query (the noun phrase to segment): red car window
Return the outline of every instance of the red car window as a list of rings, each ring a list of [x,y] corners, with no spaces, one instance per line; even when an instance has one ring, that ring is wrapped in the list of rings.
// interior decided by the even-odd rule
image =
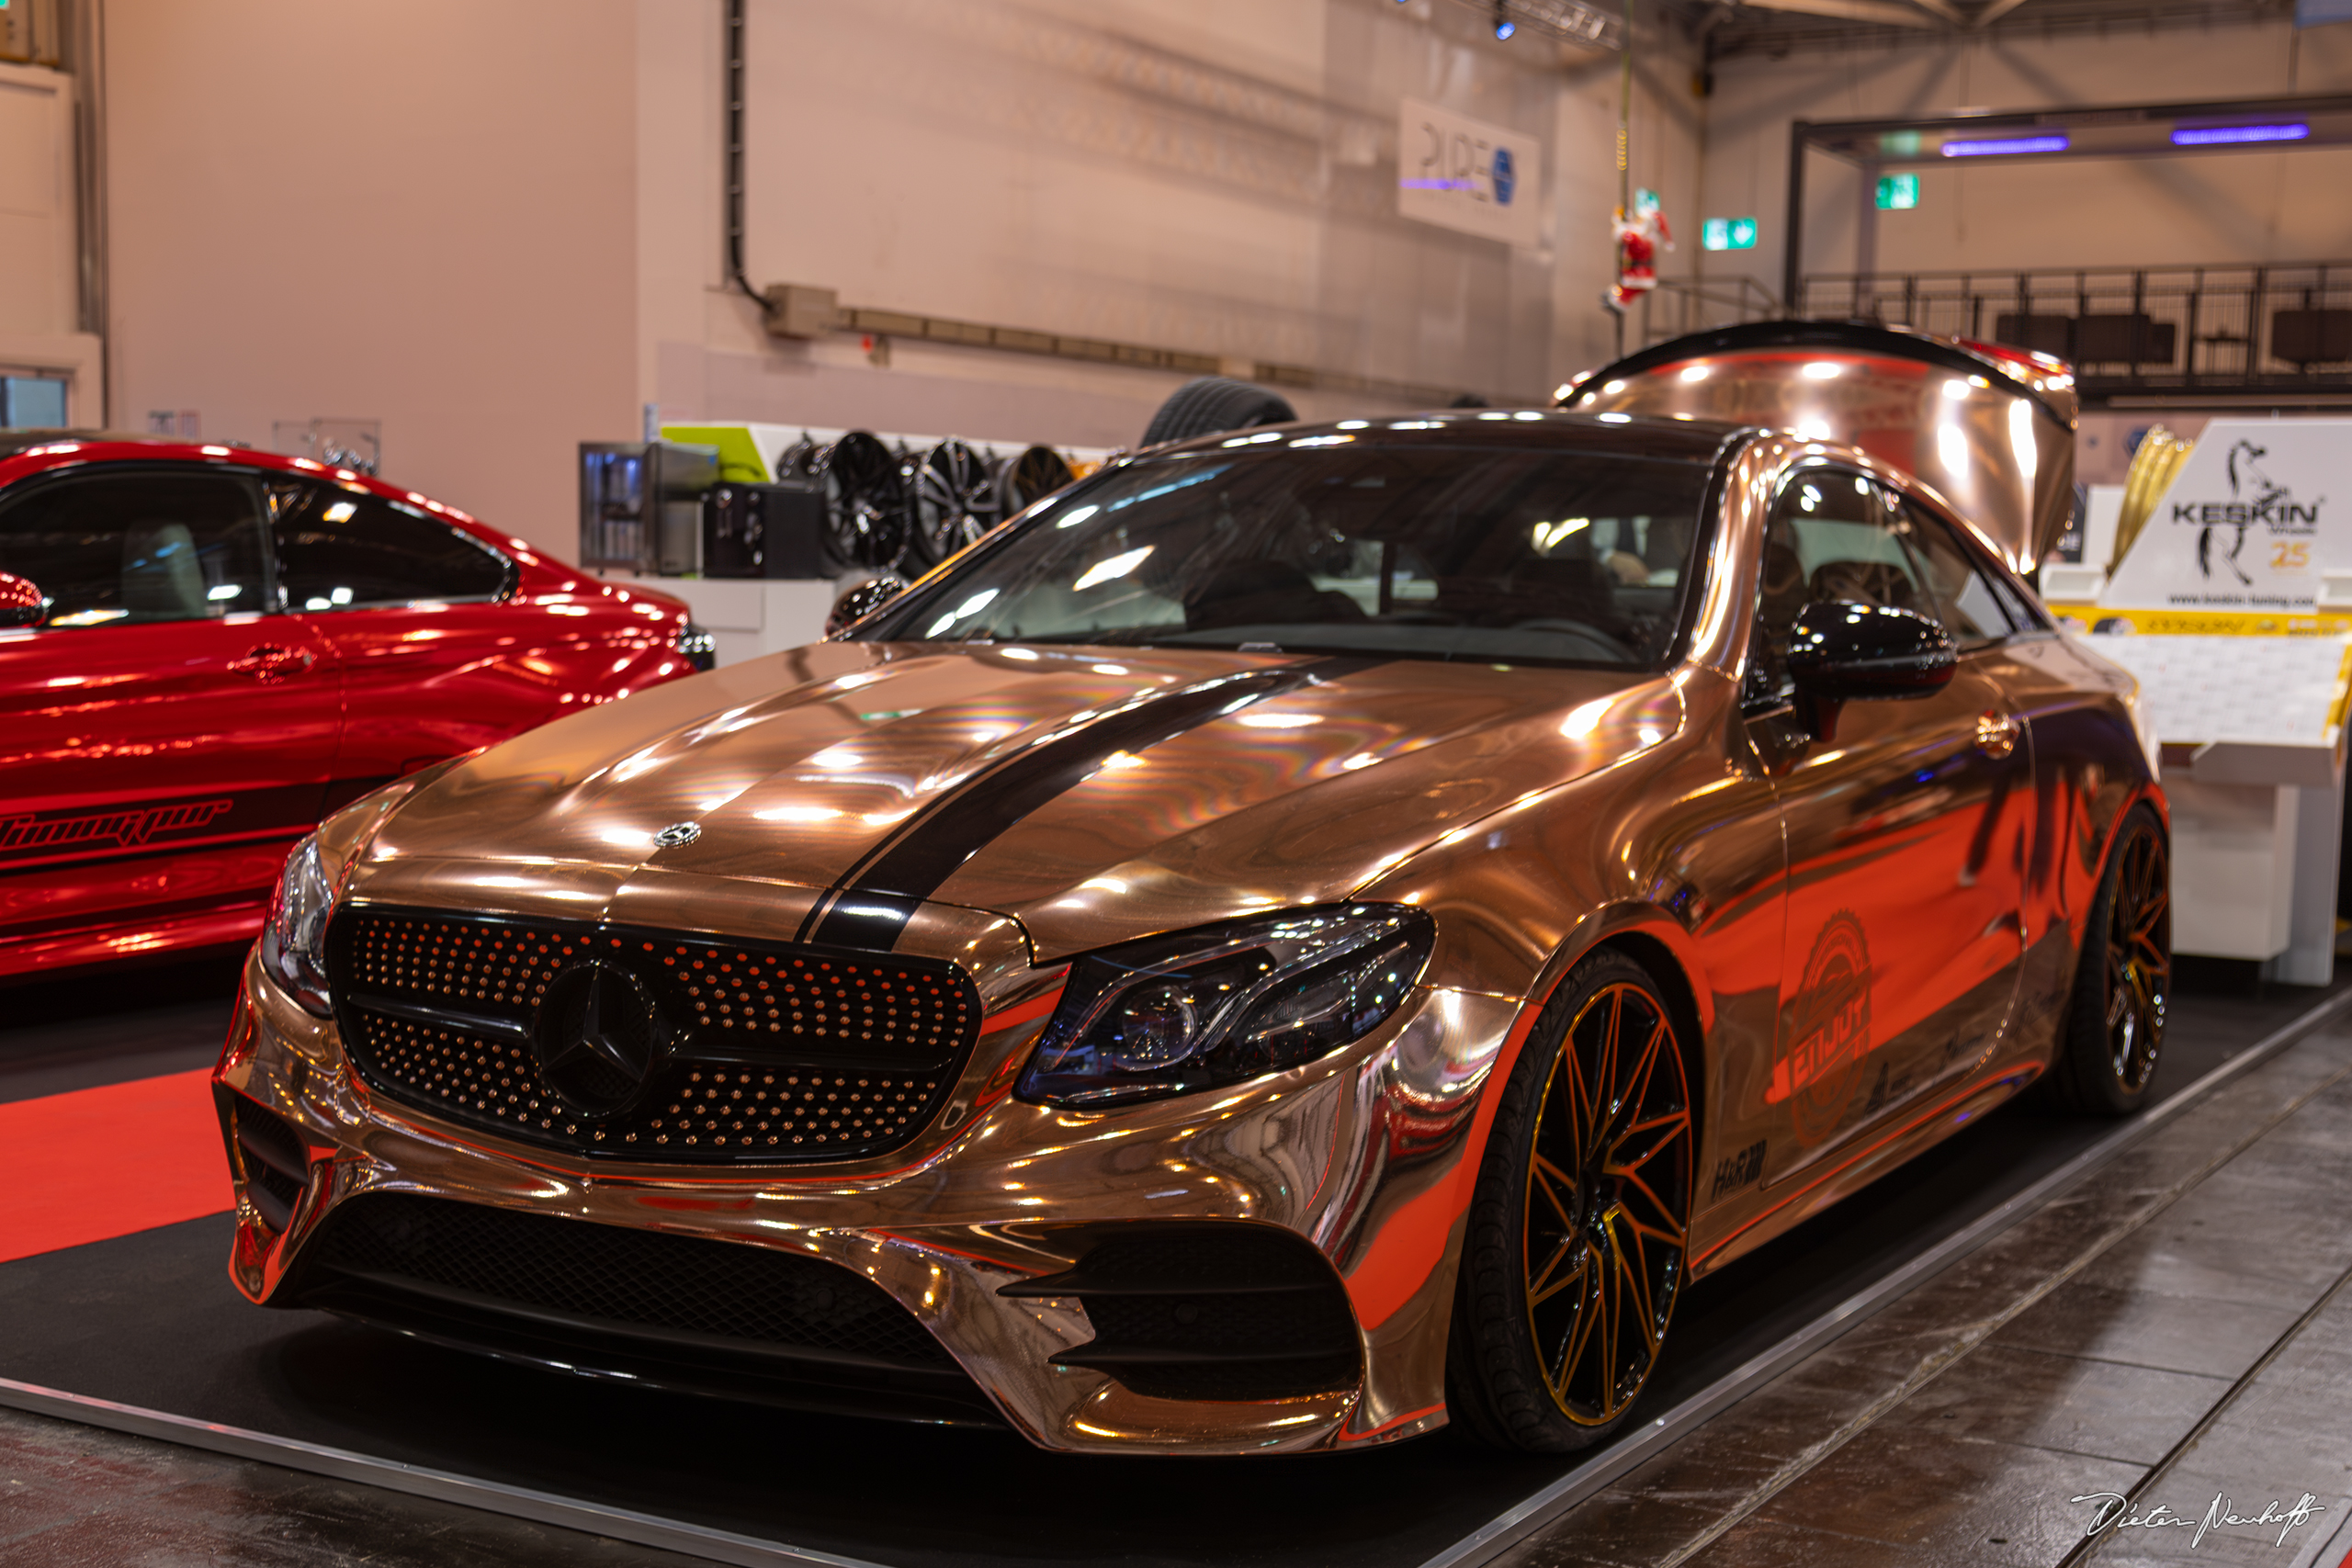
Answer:
[[[506,559],[466,534],[413,508],[332,486],[288,481],[270,487],[280,578],[288,609],[315,612],[430,601],[447,602],[494,600],[509,590],[514,568]]]
[[[35,485],[0,505],[0,569],[36,583],[49,603],[45,625],[51,627],[215,618],[230,613],[272,610],[258,494],[240,478],[215,472],[147,470],[78,475]]]

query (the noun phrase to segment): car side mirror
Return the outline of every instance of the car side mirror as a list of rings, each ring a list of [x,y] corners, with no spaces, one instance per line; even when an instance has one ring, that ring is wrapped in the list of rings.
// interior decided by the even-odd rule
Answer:
[[[836,638],[859,620],[905,592],[909,584],[897,575],[885,573],[869,577],[853,583],[836,595],[826,621],[823,635],[828,641]]]
[[[0,627],[21,627],[36,626],[44,618],[46,601],[38,587],[29,581],[0,571]]]
[[[1957,666],[1957,647],[1939,623],[1914,612],[1849,602],[1821,601],[1806,605],[1797,617],[1789,638],[1786,669],[1799,696],[1800,716],[1819,739],[1833,740],[1838,706],[1848,701],[1916,698],[1930,694],[1951,682]]]

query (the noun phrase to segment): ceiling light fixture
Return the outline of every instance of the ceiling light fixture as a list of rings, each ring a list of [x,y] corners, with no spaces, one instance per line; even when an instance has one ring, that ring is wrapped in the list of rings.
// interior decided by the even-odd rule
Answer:
[[[2072,143],[2066,135],[2053,133],[2002,138],[1949,141],[1940,147],[1941,155],[1947,157],[1988,156],[2059,152],[2067,151]]]
[[[2304,140],[2311,134],[2308,123],[2290,123],[2177,128],[2171,132],[2170,141],[2177,146],[2199,146],[2289,141]]]

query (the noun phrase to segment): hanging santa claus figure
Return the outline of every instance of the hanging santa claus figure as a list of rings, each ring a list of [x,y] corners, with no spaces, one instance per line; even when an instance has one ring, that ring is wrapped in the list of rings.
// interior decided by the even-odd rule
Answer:
[[[1622,206],[1614,210],[1612,231],[1618,252],[1618,274],[1616,283],[1602,298],[1607,308],[1622,315],[1657,285],[1656,256],[1661,247],[1670,252],[1674,247],[1657,194],[1646,188],[1635,191],[1631,218]]]

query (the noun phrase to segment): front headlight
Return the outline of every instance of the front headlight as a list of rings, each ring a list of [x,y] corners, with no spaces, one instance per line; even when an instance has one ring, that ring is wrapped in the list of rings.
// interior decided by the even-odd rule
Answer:
[[[1133,943],[1086,957],[1074,964],[1060,1003],[1016,1089],[1020,1098],[1035,1103],[1097,1106],[1192,1092],[1287,1069],[1361,1038],[1394,1012],[1424,966],[1434,940],[1433,924],[1422,911],[1394,906],[1351,906],[1303,910]]]
[[[288,856],[275,893],[259,943],[263,967],[304,1010],[321,1018],[333,1016],[325,969],[324,937],[337,892],[324,872],[315,834],[304,839]]]
[[[675,649],[697,672],[707,672],[716,667],[716,639],[714,634],[691,619],[681,626],[675,636]]]

